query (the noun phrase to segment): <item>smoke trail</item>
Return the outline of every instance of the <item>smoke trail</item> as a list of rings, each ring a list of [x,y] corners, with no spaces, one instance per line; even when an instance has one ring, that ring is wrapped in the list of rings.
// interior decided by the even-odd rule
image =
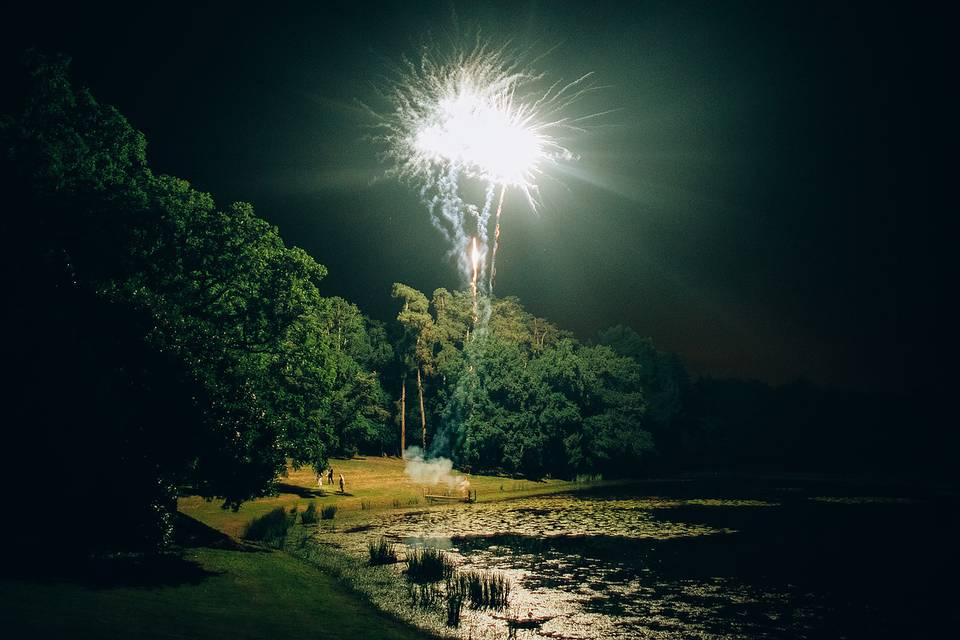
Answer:
[[[466,221],[470,217],[478,216],[476,207],[463,201],[459,194],[460,168],[452,164],[445,172],[440,173],[437,177],[426,182],[421,191],[421,196],[427,206],[432,224],[440,231],[451,246],[448,254],[456,258],[461,273],[467,282],[472,268],[471,259],[467,251],[470,241]]]
[[[484,374],[484,362],[487,355],[489,335],[484,327],[477,331],[474,339],[465,344],[462,353],[463,357],[462,368],[455,376],[453,382],[448,391],[448,401],[443,409],[442,418],[438,429],[432,440],[430,447],[431,455],[450,456],[456,459],[457,454],[463,450],[464,427],[470,422],[475,406],[483,394],[481,382],[481,378]],[[489,318],[489,304],[486,313]]]
[[[564,145],[568,135],[584,131],[587,121],[601,114],[568,115],[569,108],[595,89],[589,72],[570,82],[547,82],[543,74],[525,66],[520,56],[508,46],[496,46],[478,37],[472,48],[455,47],[444,56],[424,45],[419,59],[403,58],[377,92],[387,102],[383,110],[366,107],[373,119],[371,140],[382,146],[381,160],[391,163],[387,173],[417,186],[435,227],[440,230],[450,249],[448,256],[455,258],[462,283],[470,285],[473,299],[472,338],[465,347],[465,370],[457,383],[455,409],[434,441],[433,452],[450,451],[448,437],[457,437],[458,426],[470,416],[479,368],[483,359],[495,276],[501,217],[506,187],[518,190],[535,211],[539,198],[537,182],[547,168],[577,159]],[[477,181],[486,187],[482,207],[465,202],[461,194],[461,182]],[[427,461],[419,451],[408,466],[413,477],[434,468],[451,468],[445,458]],[[493,237],[488,229],[497,186],[500,190]]]
[[[490,264],[490,273],[488,286],[488,290],[492,296],[496,272],[496,256],[499,243],[500,233],[500,222],[505,193],[505,185],[501,190],[495,218],[495,229]]]
[[[404,453],[404,458],[408,461],[404,472],[415,483],[433,486],[441,485],[464,494],[469,490],[470,482],[463,476],[452,474],[453,463],[450,459],[443,457],[425,458],[422,449],[412,445]]]
[[[472,272],[472,277],[470,282],[473,313],[473,324],[475,328],[478,320],[478,278],[479,272],[480,256],[476,236],[472,240],[471,252]]]
[[[490,181],[485,190],[484,204],[477,218],[477,234],[480,239],[480,250],[481,254],[484,258],[481,263],[480,271],[479,275],[481,284],[481,290],[487,268],[487,264],[486,257],[488,253],[489,246],[488,239],[488,225],[493,202],[495,194],[496,184]]]

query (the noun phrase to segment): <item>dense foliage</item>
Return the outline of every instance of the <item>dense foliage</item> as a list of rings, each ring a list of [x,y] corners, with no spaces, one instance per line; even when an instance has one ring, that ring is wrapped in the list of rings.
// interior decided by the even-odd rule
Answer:
[[[2,316],[5,438],[1,463],[16,511],[30,512],[35,494],[57,498],[70,532],[9,527],[3,533],[14,542],[89,549],[154,546],[168,542],[176,496],[185,491],[221,500],[226,508],[271,491],[290,463],[323,469],[329,456],[394,453],[415,444],[471,470],[569,478],[581,474],[632,475],[643,469],[737,465],[840,467],[854,459],[891,460],[901,444],[876,438],[869,425],[907,419],[906,405],[797,384],[775,389],[757,382],[688,379],[683,363],[625,326],[609,328],[591,345],[526,311],[516,298],[485,300],[477,323],[469,293],[438,289],[429,296],[399,282],[392,287],[398,313],[392,325],[373,321],[347,300],[320,294],[326,269],[300,249],[285,246],[277,231],[243,202],[223,208],[183,180],[153,173],[146,161],[146,140],[116,111],[70,83],[66,60],[32,55],[16,108],[0,119],[0,175],[5,203],[0,228],[7,242],[0,261],[6,308]],[[39,464],[58,473],[35,474]],[[32,491],[15,489],[27,481]]]
[[[431,438],[431,451],[449,456],[462,465],[473,469],[497,470],[537,477],[548,475],[567,477],[600,469],[611,473],[623,472],[653,447],[650,435],[643,427],[646,407],[638,362],[605,346],[585,346],[546,320],[530,315],[514,297],[490,300],[489,320],[475,329],[472,324],[472,301],[468,293],[436,289],[429,302],[424,294],[402,284],[394,284],[394,295],[404,303],[397,320],[406,328],[408,366],[424,373]]]
[[[393,357],[383,327],[363,317],[355,306],[341,299],[321,297],[319,286],[327,271],[303,251],[285,246],[275,229],[255,215],[250,204],[236,203],[222,210],[183,180],[154,174],[146,164],[146,141],[117,111],[70,84],[65,59],[33,57],[20,109],[0,122],[3,191],[9,205],[0,223],[8,245],[0,269],[9,306],[4,316],[3,362],[9,384],[4,408],[21,446],[5,448],[4,467],[12,479],[29,477],[34,462],[53,463],[63,476],[40,480],[44,494],[63,495],[88,522],[103,521],[120,514],[136,533],[127,541],[109,540],[116,523],[78,533],[93,545],[163,543],[178,485],[233,506],[269,491],[288,463],[324,466],[329,455],[349,453],[384,440],[388,404],[374,369]]]

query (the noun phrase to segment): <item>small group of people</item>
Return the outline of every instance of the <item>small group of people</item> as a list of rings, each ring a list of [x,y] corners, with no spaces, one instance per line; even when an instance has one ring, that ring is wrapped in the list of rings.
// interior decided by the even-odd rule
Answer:
[[[326,475],[328,483],[332,488],[334,482],[334,471],[331,466],[327,471]],[[339,476],[339,491],[344,494],[345,491],[345,482],[342,472]],[[324,474],[322,471],[317,474],[318,486],[322,489],[324,480]]]

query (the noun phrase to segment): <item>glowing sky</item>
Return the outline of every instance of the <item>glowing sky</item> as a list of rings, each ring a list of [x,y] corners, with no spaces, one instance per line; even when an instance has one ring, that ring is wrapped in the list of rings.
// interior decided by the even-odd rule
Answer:
[[[777,382],[799,377],[857,387],[903,389],[934,353],[941,253],[929,180],[937,105],[928,87],[941,84],[935,38],[925,38],[923,18],[874,5],[739,3],[548,3],[394,3],[264,7],[253,12],[133,7],[123,13],[82,7],[39,19],[40,8],[23,7],[5,23],[4,51],[49,42],[74,54],[76,72],[102,100],[116,105],[147,135],[151,164],[213,193],[220,204],[246,199],[292,243],[303,247],[330,269],[325,293],[343,295],[384,320],[394,315],[389,284],[401,280],[426,291],[458,285],[457,270],[411,189],[386,179],[363,135],[359,100],[371,100],[385,61],[415,54],[423,38],[446,38],[467,24],[509,39],[517,47],[549,52],[536,65],[552,76],[572,79],[591,71],[608,88],[584,109],[620,108],[616,116],[576,143],[579,159],[554,180],[540,181],[542,205],[535,215],[516,189],[506,194],[503,244],[498,257],[497,293],[519,296],[527,307],[588,339],[600,327],[624,322],[682,356],[695,373],[750,376]],[[494,109],[464,109],[466,94],[450,96],[445,116],[424,130],[417,143],[425,153],[454,154],[503,181],[520,182],[542,150],[542,141]],[[477,126],[451,126],[467,118]]]

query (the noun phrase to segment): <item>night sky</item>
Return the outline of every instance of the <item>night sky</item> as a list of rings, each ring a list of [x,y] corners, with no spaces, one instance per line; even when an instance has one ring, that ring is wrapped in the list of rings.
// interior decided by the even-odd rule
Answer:
[[[493,40],[508,39],[519,48],[553,52],[536,64],[552,77],[572,79],[592,70],[603,89],[580,105],[583,112],[616,109],[571,145],[582,159],[543,183],[544,206],[535,215],[516,192],[507,194],[496,294],[518,296],[528,309],[588,339],[610,324],[628,324],[666,350],[679,352],[694,374],[752,377],[778,383],[800,378],[857,389],[909,390],[939,374],[931,370],[940,360],[938,300],[943,293],[944,235],[938,220],[944,208],[934,195],[943,166],[936,157],[945,133],[939,127],[946,44],[936,34],[944,18],[885,8],[828,3],[486,2],[305,3],[300,6],[271,1],[252,11],[234,4],[188,9],[161,2],[154,7],[62,8],[37,4],[7,13],[2,32],[4,73],[30,44],[73,56],[75,77],[103,101],[117,106],[149,139],[148,156],[155,171],[183,177],[224,205],[247,200],[293,244],[302,247],[330,269],[324,293],[348,298],[374,317],[388,319],[396,313],[389,286],[399,280],[427,292],[460,284],[445,242],[432,227],[413,187],[383,178],[376,147],[363,140],[365,118],[356,101],[374,101],[372,88],[388,65],[425,42],[445,44],[477,29]]]

